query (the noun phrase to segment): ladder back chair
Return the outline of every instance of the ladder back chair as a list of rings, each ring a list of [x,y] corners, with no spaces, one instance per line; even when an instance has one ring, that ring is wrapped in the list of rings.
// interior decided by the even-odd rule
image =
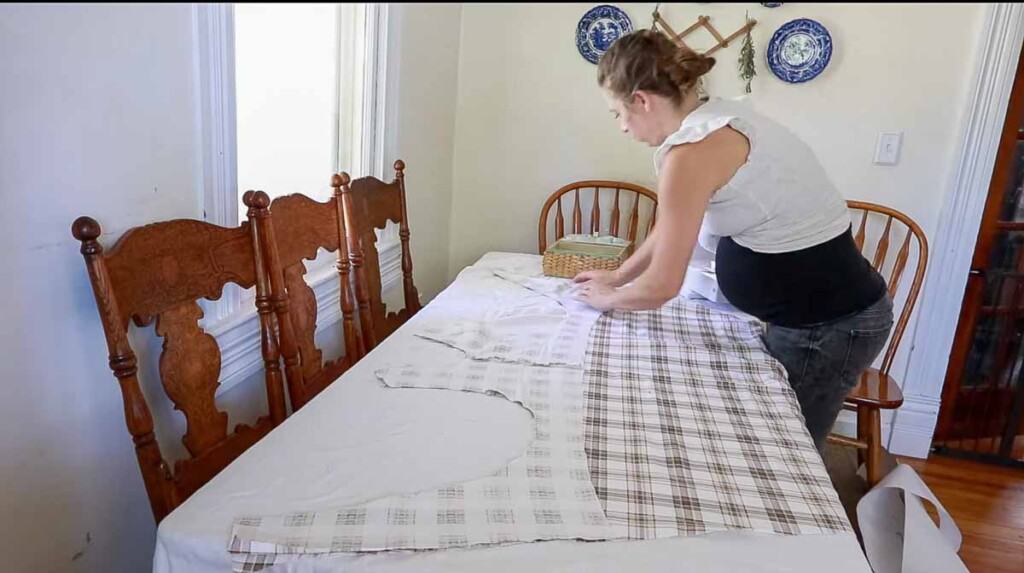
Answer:
[[[538,251],[543,254],[549,243],[548,236],[553,236],[552,243],[565,236],[567,225],[572,234],[592,233],[596,232],[630,240],[636,247],[639,237],[642,242],[654,229],[658,201],[656,193],[642,186],[626,182],[603,180],[583,180],[567,184],[550,195],[541,209],[538,227]],[[587,218],[589,222],[585,231],[581,191],[593,189]],[[563,207],[563,196],[572,193],[571,221],[567,221],[566,214],[570,206]],[[603,225],[602,202],[608,214],[607,225]],[[623,233],[622,217],[626,218],[625,237]],[[644,234],[639,236],[640,228],[644,228]],[[552,207],[556,208],[552,218]]]
[[[373,177],[364,177],[353,180],[345,173],[338,174],[332,184],[342,200],[344,223],[349,241],[349,250],[364,346],[367,352],[421,309],[419,295],[413,281],[413,265],[409,242],[410,236],[408,221],[405,182],[405,164],[401,159],[394,162],[395,177],[389,184]],[[399,224],[404,307],[396,312],[388,312],[383,299],[379,254],[375,229],[384,229],[389,220]]]
[[[262,259],[269,285],[270,303],[261,311],[269,314],[276,325],[280,350],[285,366],[285,376],[292,410],[297,411],[336,379],[364,355],[355,321],[355,309],[351,292],[350,268],[344,224],[337,191],[324,203],[299,194],[277,197],[272,202],[264,191],[248,191],[242,198],[258,230],[261,241]],[[307,271],[304,261],[315,259],[320,248],[337,253],[335,266],[339,282],[339,301],[342,313],[343,356],[333,361],[324,361],[322,352],[315,344],[318,305],[313,291],[304,278]]]
[[[859,462],[864,463],[868,485],[872,487],[880,481],[882,467],[881,422],[880,409],[897,409],[904,402],[900,386],[890,375],[891,367],[923,284],[928,260],[928,244],[925,235],[919,226],[904,213],[878,204],[848,200],[848,206],[853,213],[860,212],[860,218],[854,236],[855,242],[872,265],[886,278],[889,294],[894,300],[894,308],[898,308],[898,296],[908,263],[913,253],[916,257],[910,285],[905,291],[904,303],[896,321],[879,369],[870,368],[862,375],[858,384],[847,396],[844,407],[857,413],[857,437],[853,439],[835,434],[829,435],[829,442],[856,448]],[[866,242],[870,219],[884,221],[872,254]],[[897,245],[899,250],[890,251],[890,247]]]
[[[246,288],[256,285],[258,306],[262,310],[268,303],[268,282],[257,274],[261,255],[256,228],[248,221],[233,229],[194,220],[172,220],[129,229],[107,253],[98,241],[102,228],[93,218],[81,217],[72,224],[72,235],[79,240],[108,346],[109,365],[121,388],[127,427],[134,442],[136,454],[154,517],[158,522],[237,457],[285,419],[286,411],[276,344],[266,313],[259,313],[269,413],[251,426],[240,424],[228,433],[228,415],[217,408],[215,397],[221,369],[221,353],[216,341],[197,324],[203,314],[198,299],[218,299],[226,282],[232,282]],[[155,332],[163,341],[158,371],[166,397],[184,414],[187,428],[182,440],[189,457],[176,461],[172,471],[156,440],[152,413],[139,385],[136,356],[129,342],[129,319],[139,328],[155,323]]]

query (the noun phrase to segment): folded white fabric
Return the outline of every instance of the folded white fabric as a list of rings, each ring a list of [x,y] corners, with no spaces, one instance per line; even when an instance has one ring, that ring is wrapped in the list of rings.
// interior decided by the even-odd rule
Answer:
[[[562,303],[575,289],[575,284],[568,279],[554,277],[538,276],[511,272],[500,270],[494,270],[493,273],[498,277],[514,283],[542,295]]]
[[[496,270],[494,274],[500,278],[519,285],[557,304],[568,314],[580,315],[585,320],[593,324],[602,313],[585,303],[575,298],[578,286],[567,279],[552,277],[519,274]]]
[[[861,499],[856,508],[866,554],[875,573],[957,573],[969,571],[957,555],[962,539],[961,534],[947,511],[913,469],[905,464],[899,464],[888,475]],[[938,529],[925,509],[921,499],[930,501],[937,510],[940,520]]]
[[[469,357],[478,360],[492,360],[543,366],[564,366],[582,368],[589,334],[601,312],[573,298],[574,287],[569,280],[494,270],[494,275],[530,291],[533,295],[521,297],[519,303],[499,307],[482,320],[465,319],[428,321],[414,334],[423,338],[443,343],[461,350]]]
[[[589,332],[596,319],[580,314],[571,313],[559,315],[527,315],[516,317],[512,316],[495,320],[448,320],[424,324],[415,334],[420,337],[442,343],[461,350],[469,357],[476,360],[491,360],[542,366],[563,366],[582,368]]]

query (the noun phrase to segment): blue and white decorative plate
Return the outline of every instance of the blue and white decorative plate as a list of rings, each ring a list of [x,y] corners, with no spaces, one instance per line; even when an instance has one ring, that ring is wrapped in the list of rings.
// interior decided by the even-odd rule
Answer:
[[[576,35],[576,45],[583,58],[596,65],[600,57],[611,45],[618,38],[633,31],[631,21],[627,15],[617,7],[609,5],[599,5],[588,11],[578,23]]]
[[[766,50],[767,65],[776,76],[789,83],[801,83],[812,79],[821,73],[829,63],[833,49],[831,36],[825,27],[815,20],[802,18],[790,21],[780,27],[773,35]]]

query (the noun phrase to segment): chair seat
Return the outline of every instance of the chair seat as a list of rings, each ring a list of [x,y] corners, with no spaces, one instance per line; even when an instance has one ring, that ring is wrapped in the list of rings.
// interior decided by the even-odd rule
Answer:
[[[846,397],[846,402],[861,405],[871,406],[883,409],[894,409],[900,407],[904,399],[901,390],[894,379],[874,368],[869,368],[862,375],[858,383]]]

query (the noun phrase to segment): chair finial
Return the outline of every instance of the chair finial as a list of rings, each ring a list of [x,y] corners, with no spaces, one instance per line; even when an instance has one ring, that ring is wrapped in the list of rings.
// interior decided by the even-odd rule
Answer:
[[[270,198],[264,191],[256,190],[248,190],[243,196],[243,204],[250,208],[261,209],[265,209],[269,207],[270,203]]]
[[[96,240],[101,235],[101,227],[97,221],[90,217],[83,216],[76,219],[72,225],[72,235],[78,240],[83,242]]]
[[[336,188],[348,185],[351,181],[351,178],[347,172],[342,172],[333,175],[331,181],[331,186]]]

